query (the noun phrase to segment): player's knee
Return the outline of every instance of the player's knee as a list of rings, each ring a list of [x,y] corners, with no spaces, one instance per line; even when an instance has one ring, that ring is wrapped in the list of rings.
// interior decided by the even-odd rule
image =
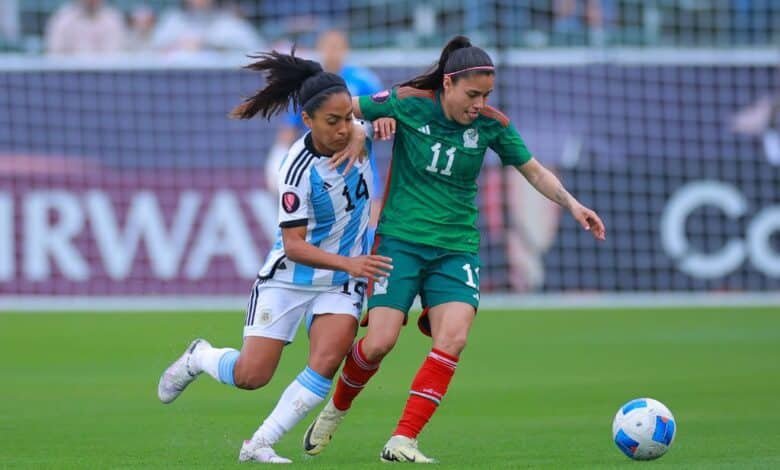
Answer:
[[[434,342],[433,347],[446,353],[453,356],[459,356],[466,346],[467,342],[467,333],[455,333],[442,338],[436,338]]]
[[[234,373],[234,382],[236,387],[245,390],[256,390],[266,385],[270,381],[272,374],[264,371],[257,371],[247,372],[237,369]]]
[[[341,354],[329,351],[315,354],[310,357],[309,363],[309,367],[320,374],[326,377],[333,377],[338,369],[343,359],[345,354]]]
[[[383,337],[369,339],[368,337],[361,344],[361,351],[369,362],[375,363],[381,361],[393,348],[395,344],[396,338],[388,336],[381,336]]]

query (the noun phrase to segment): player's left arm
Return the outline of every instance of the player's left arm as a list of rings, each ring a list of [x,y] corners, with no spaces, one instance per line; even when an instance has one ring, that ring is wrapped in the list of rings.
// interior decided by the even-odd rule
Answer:
[[[594,237],[600,240],[605,240],[605,226],[596,212],[582,204],[566,190],[561,182],[554,174],[535,159],[531,158],[524,164],[515,166],[535,189],[552,201],[569,210],[573,217],[586,230],[591,231]]]
[[[503,164],[515,166],[536,190],[552,201],[569,210],[573,217],[587,230],[591,231],[594,237],[600,240],[605,240],[605,228],[597,213],[583,205],[566,190],[560,181],[553,173],[532,157],[523,140],[515,128],[504,115],[496,112],[497,120],[501,122],[502,128],[495,136],[489,145],[499,156]]]

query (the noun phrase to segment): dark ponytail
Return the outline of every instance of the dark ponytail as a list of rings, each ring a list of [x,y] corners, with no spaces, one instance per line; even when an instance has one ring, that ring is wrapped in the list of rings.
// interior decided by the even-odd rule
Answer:
[[[489,55],[482,49],[472,45],[467,37],[458,35],[451,39],[445,46],[441,53],[438,63],[426,73],[401,84],[401,86],[410,86],[418,89],[429,90],[440,90],[445,75],[452,74],[455,81],[473,73],[494,74],[493,63]]]
[[[274,51],[249,57],[260,60],[245,67],[250,70],[266,72],[266,86],[237,106],[229,113],[230,117],[238,119],[249,119],[258,114],[267,119],[274,115],[286,110],[291,102],[296,113],[303,109],[312,114],[328,96],[338,92],[348,92],[344,80],[337,75],[325,72],[318,62],[303,59],[294,56],[294,48],[289,55]]]

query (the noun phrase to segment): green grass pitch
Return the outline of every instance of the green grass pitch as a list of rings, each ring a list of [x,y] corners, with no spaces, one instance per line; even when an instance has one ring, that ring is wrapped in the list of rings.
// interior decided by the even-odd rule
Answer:
[[[438,468],[780,468],[780,308],[748,309],[736,308],[713,309],[531,311],[481,311],[447,397],[421,438],[421,449],[441,462]],[[252,392],[231,389],[203,376],[171,406],[158,403],[155,390],[160,373],[195,336],[204,336],[217,345],[239,346],[243,317],[239,312],[207,313],[56,314],[0,314],[0,468],[236,468],[238,449],[273,406],[281,391],[303,366],[307,345],[303,332],[288,349],[274,379],[267,388]],[[388,468],[378,462],[378,452],[393,429],[407,395],[409,384],[431,343],[410,325],[374,380],[359,399],[326,453],[314,459],[304,457],[299,445],[308,417],[276,447],[281,455],[291,457],[299,468]],[[630,462],[611,442],[611,420],[620,404],[642,395],[659,399],[670,407],[679,423],[675,444],[666,457],[651,463]]]

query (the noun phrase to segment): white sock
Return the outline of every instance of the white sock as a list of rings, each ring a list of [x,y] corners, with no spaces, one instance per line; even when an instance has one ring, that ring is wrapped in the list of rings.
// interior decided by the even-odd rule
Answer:
[[[192,372],[205,372],[219,382],[224,382],[220,378],[220,374],[219,370],[220,360],[224,354],[230,352],[237,353],[238,351],[233,348],[211,348],[205,348],[197,349],[193,355],[192,368]]]
[[[262,442],[270,447],[280,440],[283,435],[291,429],[307,415],[309,411],[317,406],[326,398],[332,381],[321,376],[307,367],[286,389],[283,393],[274,409],[254,434],[252,440],[256,442]]]

